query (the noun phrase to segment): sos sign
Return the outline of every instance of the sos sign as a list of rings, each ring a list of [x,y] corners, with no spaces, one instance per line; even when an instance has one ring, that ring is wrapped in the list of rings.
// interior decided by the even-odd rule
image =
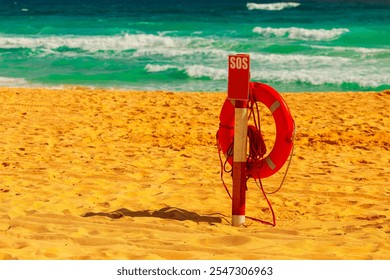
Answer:
[[[248,100],[249,89],[250,69],[250,58],[248,54],[239,54],[233,55],[228,56],[228,98],[235,100]]]

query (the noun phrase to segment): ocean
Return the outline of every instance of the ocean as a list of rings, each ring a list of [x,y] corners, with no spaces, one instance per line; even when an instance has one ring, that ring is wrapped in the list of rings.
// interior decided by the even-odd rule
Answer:
[[[378,91],[390,89],[390,1],[369,0],[365,1],[299,0],[294,1],[218,0],[67,0],[46,1],[40,0],[0,0],[0,86],[23,87],[59,87],[70,85],[148,90],[191,91],[227,91],[227,58],[229,54],[248,53],[251,58],[251,80],[267,83],[281,92],[322,91]]]

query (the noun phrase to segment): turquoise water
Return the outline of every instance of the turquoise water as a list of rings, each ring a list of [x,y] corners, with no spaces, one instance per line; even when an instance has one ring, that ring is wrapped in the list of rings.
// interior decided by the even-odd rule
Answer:
[[[126,1],[110,0],[79,1],[69,0],[46,1],[40,0],[12,1],[0,0],[0,86],[40,86],[55,87],[69,84],[102,87],[118,87],[122,88],[199,91],[227,91],[227,55],[237,53],[249,53],[251,57],[251,80],[266,82],[280,91],[362,91],[390,89],[390,1],[276,1],[206,0],[190,1],[156,0],[152,1],[130,0]]]

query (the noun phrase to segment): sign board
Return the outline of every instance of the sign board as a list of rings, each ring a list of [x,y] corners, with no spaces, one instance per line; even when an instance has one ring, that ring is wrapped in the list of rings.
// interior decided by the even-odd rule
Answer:
[[[248,100],[249,89],[250,71],[250,59],[249,54],[239,54],[233,55],[228,56],[228,98],[234,100]]]

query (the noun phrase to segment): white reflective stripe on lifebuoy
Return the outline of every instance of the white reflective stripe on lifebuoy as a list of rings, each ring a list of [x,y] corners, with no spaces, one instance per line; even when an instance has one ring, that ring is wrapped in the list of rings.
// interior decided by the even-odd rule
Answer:
[[[280,106],[281,105],[279,101],[275,101],[270,107],[269,110],[270,108],[271,113],[275,113],[273,112],[276,111]]]
[[[267,157],[265,160],[268,166],[273,170],[277,167],[276,166],[273,161],[272,161],[270,157]]]

